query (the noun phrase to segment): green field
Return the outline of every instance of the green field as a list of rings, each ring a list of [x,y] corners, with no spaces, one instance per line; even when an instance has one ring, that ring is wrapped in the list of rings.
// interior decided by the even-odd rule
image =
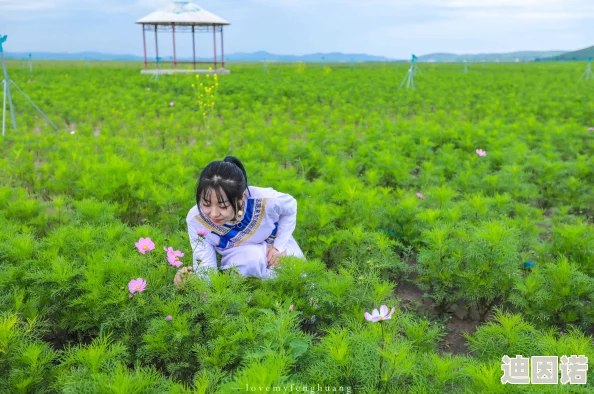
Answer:
[[[594,128],[594,81],[580,81],[584,63],[470,64],[467,73],[457,64],[421,64],[414,91],[398,88],[407,71],[407,64],[230,64],[231,75],[213,77],[186,75],[161,76],[157,82],[139,74],[140,63],[36,62],[33,74],[17,61],[9,61],[9,75],[61,130],[55,132],[13,88],[18,130],[13,130],[9,113],[0,164],[0,393],[215,393],[260,392],[257,387],[297,387],[317,392],[318,385],[354,393],[567,393],[594,392],[594,367],[589,366],[587,385],[502,385],[502,357],[584,355],[594,361]],[[249,184],[289,193],[298,200],[298,221],[294,236],[308,260],[285,258],[281,274],[271,281],[252,280],[226,271],[213,276],[210,284],[191,277],[182,292],[172,284],[176,269],[167,262],[163,247],[170,246],[185,253],[184,266],[192,265],[185,217],[195,202],[195,182],[205,164],[229,154],[239,157],[246,167]],[[371,323],[363,315],[384,304],[397,310],[389,321]],[[151,237],[156,249],[142,256],[133,245],[142,237]],[[146,290],[131,297],[127,282],[140,277],[147,281]]]

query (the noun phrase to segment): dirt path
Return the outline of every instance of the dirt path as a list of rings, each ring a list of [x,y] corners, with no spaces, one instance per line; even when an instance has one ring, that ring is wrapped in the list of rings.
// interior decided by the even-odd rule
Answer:
[[[470,354],[467,346],[466,339],[463,334],[473,334],[481,323],[476,320],[472,320],[465,312],[455,305],[441,320],[439,314],[433,301],[423,297],[424,292],[415,284],[407,281],[403,281],[398,284],[394,295],[402,301],[401,305],[404,310],[410,312],[416,312],[431,320],[441,321],[445,326],[446,334],[439,346],[441,351],[455,355],[466,355]]]

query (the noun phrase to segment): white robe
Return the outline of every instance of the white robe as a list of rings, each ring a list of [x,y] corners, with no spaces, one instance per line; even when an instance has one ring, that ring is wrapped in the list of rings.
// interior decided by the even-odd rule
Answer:
[[[246,192],[245,209],[243,220],[236,224],[228,223],[220,225],[215,224],[201,211],[197,205],[191,208],[186,218],[190,240],[193,252],[193,269],[201,278],[208,279],[206,272],[211,269],[217,269],[216,251],[222,256],[220,269],[224,270],[235,266],[242,275],[259,277],[264,279],[276,276],[276,267],[267,268],[267,248],[274,245],[281,253],[286,250],[286,255],[306,259],[292,234],[296,226],[297,212],[297,201],[291,195],[279,192],[271,188],[248,186],[251,195]],[[208,233],[205,238],[198,234],[198,230],[206,230]]]

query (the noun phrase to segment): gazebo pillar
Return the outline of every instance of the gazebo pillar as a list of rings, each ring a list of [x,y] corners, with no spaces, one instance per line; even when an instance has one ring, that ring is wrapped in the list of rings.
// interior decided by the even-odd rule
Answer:
[[[156,53],[156,59],[158,63],[159,54],[158,45],[158,36],[157,29],[158,27],[155,23],[155,35]]]
[[[222,62],[222,67],[224,70],[225,66],[224,49],[224,41],[223,32],[224,28],[221,24],[221,44]]]
[[[213,38],[214,46],[213,44],[214,50],[214,70],[216,70],[217,65],[217,61],[216,44],[216,26],[217,25],[213,24]]]
[[[146,43],[146,39],[145,28],[144,24],[142,24],[143,36],[144,58],[144,69],[147,70],[147,65],[148,67],[147,60],[147,56]]]
[[[193,52],[193,63],[194,71],[196,68],[196,56],[195,39],[195,27],[196,26],[192,25],[192,34]]]
[[[174,69],[176,69],[176,50],[175,33],[175,24],[172,24],[173,39],[173,43],[174,61]]]

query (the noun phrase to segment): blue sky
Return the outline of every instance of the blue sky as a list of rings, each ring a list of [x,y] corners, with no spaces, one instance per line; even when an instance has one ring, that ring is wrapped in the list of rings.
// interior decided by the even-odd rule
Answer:
[[[408,58],[412,52],[419,55],[437,52],[472,53],[491,52],[509,52],[519,50],[572,50],[594,45],[594,0],[311,0],[201,0],[197,4],[231,22],[225,30],[225,53],[261,51],[282,54],[303,54],[319,52],[365,53],[393,58]],[[143,55],[141,27],[133,21],[171,2],[164,0],[0,0],[0,34],[10,35],[4,50],[18,52],[72,52],[91,51]],[[191,37],[185,35],[178,38],[178,56],[189,56],[191,52]],[[210,55],[212,51],[212,35],[202,35],[198,41],[199,54]],[[162,56],[172,55],[170,36],[162,32],[159,37]],[[149,54],[154,56],[154,43],[152,35],[147,42]]]

